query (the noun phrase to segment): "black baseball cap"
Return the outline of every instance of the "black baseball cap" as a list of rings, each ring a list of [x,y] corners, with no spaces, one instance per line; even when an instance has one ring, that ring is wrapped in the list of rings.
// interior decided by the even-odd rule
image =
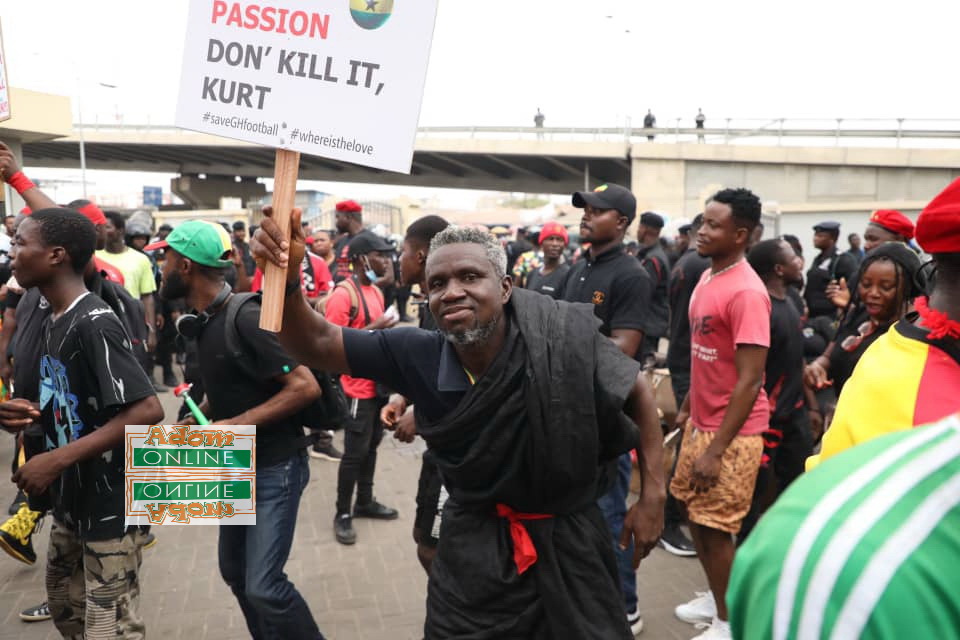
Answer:
[[[840,232],[839,231],[841,227],[841,223],[834,221],[825,221],[817,224],[812,227],[816,231]]]
[[[372,252],[386,252],[395,250],[388,242],[379,236],[370,232],[357,234],[349,243],[348,256],[351,258],[361,255],[365,255]]]
[[[664,225],[664,219],[659,215],[653,212],[646,212],[640,215],[640,224],[651,228],[662,229]]]
[[[575,192],[572,196],[572,205],[578,208],[583,208],[587,205],[600,209],[615,209],[628,218],[628,223],[632,223],[636,216],[636,200],[633,194],[623,186],[611,183],[607,183],[596,187],[593,191]]]

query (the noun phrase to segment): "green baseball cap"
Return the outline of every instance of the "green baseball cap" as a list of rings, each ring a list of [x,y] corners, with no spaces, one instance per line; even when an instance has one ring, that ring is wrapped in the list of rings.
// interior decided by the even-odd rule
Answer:
[[[228,234],[220,224],[197,220],[192,220],[183,223],[174,228],[165,239],[145,246],[143,251],[148,251],[158,249],[171,248],[193,261],[206,266],[218,268],[224,268],[230,265],[229,255],[232,251],[232,243]]]

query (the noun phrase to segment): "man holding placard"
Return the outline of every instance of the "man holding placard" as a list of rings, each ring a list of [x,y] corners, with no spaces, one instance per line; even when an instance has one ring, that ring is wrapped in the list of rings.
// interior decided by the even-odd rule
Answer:
[[[298,266],[305,248],[298,209],[293,210],[291,241],[285,241],[269,210],[251,244],[251,250],[261,264],[267,260],[286,271],[285,304],[280,342],[301,362],[316,368],[377,380],[414,402],[418,433],[423,437],[448,489],[439,546],[430,570],[425,638],[569,638],[626,639],[632,637],[623,609],[610,535],[596,501],[609,486],[613,464],[621,453],[637,447],[642,481],[641,499],[626,514],[620,548],[634,544],[634,566],[657,544],[661,531],[665,494],[662,469],[662,439],[654,400],[637,363],[599,333],[592,309],[515,288],[506,272],[506,256],[498,239],[478,229],[451,227],[433,237],[426,266],[426,282],[439,333],[412,328],[371,331],[337,328],[311,309],[300,292]]]

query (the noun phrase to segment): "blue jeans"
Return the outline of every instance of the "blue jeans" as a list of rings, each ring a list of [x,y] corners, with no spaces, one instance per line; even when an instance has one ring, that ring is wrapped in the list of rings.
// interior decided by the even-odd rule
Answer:
[[[626,505],[632,469],[632,462],[629,452],[620,456],[617,462],[617,474],[613,485],[609,491],[598,499],[597,503],[606,521],[610,531],[620,579],[621,589],[623,593],[626,612],[631,613],[637,609],[638,605],[636,575],[632,563],[634,548],[632,542],[625,551],[620,548],[620,537],[623,529],[626,512]]]
[[[300,452],[283,462],[257,469],[256,505],[257,511],[257,524],[244,526],[221,526],[219,541],[219,566],[222,577],[238,600],[252,638],[256,640],[280,639],[285,640],[323,640],[322,635],[305,601],[283,571],[291,548],[301,495],[309,480],[309,467],[306,452]]]

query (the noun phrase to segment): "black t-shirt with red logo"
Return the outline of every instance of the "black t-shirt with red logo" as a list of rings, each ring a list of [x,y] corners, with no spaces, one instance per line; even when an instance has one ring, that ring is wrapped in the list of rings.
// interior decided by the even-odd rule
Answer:
[[[595,257],[589,251],[571,267],[559,296],[562,301],[593,303],[595,315],[602,321],[601,332],[608,337],[615,329],[632,329],[649,333],[649,315],[654,287],[649,275],[637,259],[625,253],[622,246],[617,246]]]

